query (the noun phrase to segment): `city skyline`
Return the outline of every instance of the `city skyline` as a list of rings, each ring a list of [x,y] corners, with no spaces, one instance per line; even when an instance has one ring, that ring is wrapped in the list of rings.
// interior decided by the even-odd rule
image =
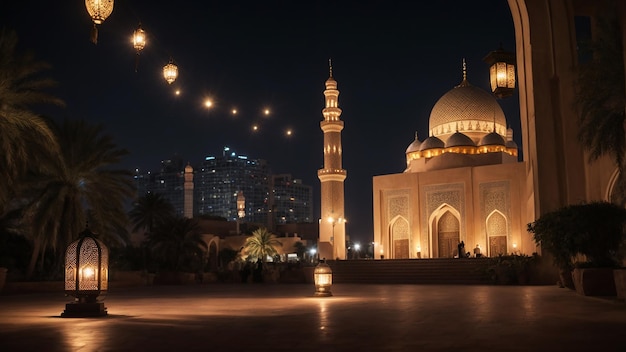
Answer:
[[[413,5],[402,2],[322,2],[291,4],[274,1],[259,2],[246,6],[236,3],[187,4],[175,7],[160,1],[116,1],[113,13],[98,27],[99,37],[96,46],[88,40],[93,24],[82,2],[56,4],[36,1],[0,4],[0,18],[3,26],[17,31],[20,49],[33,52],[37,59],[52,64],[50,75],[60,83],[55,93],[67,102],[67,108],[42,111],[54,118],[80,118],[103,125],[118,145],[131,151],[120,166],[131,169],[149,170],[159,166],[159,161],[177,154],[193,164],[229,145],[239,153],[269,161],[276,173],[288,173],[314,187],[314,215],[319,216],[319,182],[316,171],[322,167],[323,134],[319,127],[324,106],[324,83],[329,75],[328,59],[332,59],[345,128],[342,133],[343,167],[348,172],[345,183],[347,232],[353,240],[367,242],[372,236],[372,176],[400,172],[405,168],[404,152],[417,132],[421,139],[427,137],[429,112],[438,99],[462,80],[462,60],[467,61],[468,81],[488,91],[488,69],[482,58],[501,44],[506,50],[514,51],[515,42],[512,18],[506,1],[448,2]],[[516,95],[501,103],[521,151],[518,104]],[[140,22],[147,35],[147,45],[138,56],[129,39]],[[165,83],[161,69],[171,59],[179,66],[179,76],[173,84]],[[209,110],[203,103],[211,97],[213,105]]]

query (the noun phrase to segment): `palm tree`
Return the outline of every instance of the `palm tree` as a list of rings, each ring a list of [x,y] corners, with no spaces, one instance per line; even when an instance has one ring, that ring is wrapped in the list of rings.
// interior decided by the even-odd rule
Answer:
[[[245,245],[246,250],[249,255],[260,259],[264,262],[267,257],[268,256],[272,257],[277,254],[276,246],[282,246],[282,243],[277,239],[275,235],[271,233],[265,228],[260,228],[255,230],[250,237],[246,238]]]
[[[15,195],[19,185],[18,181],[30,166],[38,165],[42,155],[42,150],[58,151],[54,134],[46,120],[33,112],[30,107],[42,104],[53,104],[63,106],[63,101],[43,91],[52,87],[57,83],[53,80],[42,76],[43,72],[51,67],[44,62],[36,61],[31,54],[17,54],[16,49],[18,39],[15,32],[3,28],[0,32],[0,149],[3,153],[0,157],[0,177],[3,181],[3,187],[0,187],[0,217],[4,212],[10,199]]]
[[[623,49],[619,22],[615,16],[617,12],[613,11],[611,15],[598,18],[596,38],[590,45],[591,52],[590,61],[580,64],[579,68],[576,95],[577,107],[579,111],[579,139],[583,146],[589,153],[589,162],[593,161],[605,155],[611,157],[618,169],[619,174],[612,200],[619,204],[626,204],[626,177],[625,173],[626,139],[626,113],[625,98],[626,94]]]
[[[141,197],[138,198],[129,214],[130,219],[133,225],[133,232],[144,230],[151,233],[156,226],[174,216],[175,210],[173,206],[162,194],[156,193],[148,193]]]
[[[42,169],[29,180],[29,193],[24,195],[30,200],[26,208],[25,219],[30,226],[34,248],[27,274],[32,276],[38,256],[42,256],[48,246],[54,249],[63,249],[87,226],[110,246],[124,245],[129,237],[126,229],[128,218],[124,208],[125,201],[135,193],[130,170],[112,170],[111,166],[117,164],[128,151],[117,147],[110,136],[102,134],[103,130],[101,125],[91,126],[80,120],[76,121],[65,120],[61,125],[53,125],[60,147],[60,154],[52,154]]]
[[[154,228],[154,232],[148,233],[146,243],[151,250],[153,256],[158,262],[160,269],[166,271],[175,271],[199,269],[203,266],[201,261],[208,249],[207,245],[202,239],[199,226],[197,220],[181,217],[171,217]]]

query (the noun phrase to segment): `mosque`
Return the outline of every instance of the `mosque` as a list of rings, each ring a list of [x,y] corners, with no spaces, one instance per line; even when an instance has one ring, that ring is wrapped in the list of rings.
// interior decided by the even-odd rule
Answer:
[[[499,104],[492,94],[468,82],[466,67],[463,63],[463,77],[461,82],[441,97],[432,108],[429,120],[429,136],[421,141],[417,135],[406,150],[406,169],[401,173],[373,177],[374,240],[376,252],[384,259],[429,258],[449,258],[458,256],[458,244],[463,242],[467,252],[474,253],[474,247],[483,255],[491,256],[514,253],[532,253],[536,248],[526,229],[526,209],[523,205],[526,192],[525,163],[518,161],[518,146],[513,140],[513,133]]]

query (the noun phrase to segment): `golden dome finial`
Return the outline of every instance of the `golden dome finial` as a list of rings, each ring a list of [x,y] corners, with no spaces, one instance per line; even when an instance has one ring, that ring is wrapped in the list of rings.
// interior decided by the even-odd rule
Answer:
[[[332,58],[329,58],[329,67],[330,77],[332,77]]]
[[[466,81],[467,79],[467,67],[466,62],[464,57],[462,61],[463,69],[463,81]]]

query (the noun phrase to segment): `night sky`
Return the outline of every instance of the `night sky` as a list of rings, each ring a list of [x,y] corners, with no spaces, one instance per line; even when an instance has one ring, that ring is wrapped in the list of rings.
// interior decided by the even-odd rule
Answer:
[[[0,26],[17,31],[20,50],[33,52],[36,58],[52,65],[49,75],[60,83],[54,93],[66,101],[67,108],[47,108],[40,111],[57,119],[83,119],[103,125],[106,133],[112,135],[117,145],[130,151],[120,168],[158,171],[161,160],[178,155],[195,166],[208,155],[220,155],[224,146],[250,158],[267,160],[275,173],[288,173],[314,187],[314,216],[319,217],[319,182],[316,171],[323,166],[321,119],[324,106],[323,85],[329,75],[328,60],[332,57],[333,73],[340,91],[339,102],[345,127],[342,133],[343,165],[349,174],[345,182],[345,213],[348,233],[355,241],[371,241],[373,233],[372,206],[372,176],[402,172],[406,166],[404,152],[418,131],[421,140],[427,137],[429,114],[438,99],[462,80],[462,58],[466,58],[469,82],[489,91],[488,69],[482,57],[501,46],[513,52],[515,40],[512,18],[506,0],[409,2],[405,1],[189,1],[117,0],[112,14],[100,27],[97,46],[90,42],[91,20],[82,1],[7,0],[0,3]],[[521,151],[518,95],[500,101]],[[147,45],[138,58],[130,38],[140,22],[147,35]],[[162,78],[162,68],[171,58],[179,68],[179,77],[171,86]],[[209,110],[202,103],[210,97],[215,105]],[[239,110],[236,116],[231,115],[232,108]],[[255,133],[252,124],[259,124]]]

